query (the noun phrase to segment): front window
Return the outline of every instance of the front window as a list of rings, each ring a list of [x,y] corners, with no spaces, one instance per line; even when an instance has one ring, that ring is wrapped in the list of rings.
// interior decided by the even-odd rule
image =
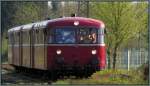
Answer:
[[[55,31],[55,43],[57,43],[61,44],[66,43],[70,44],[75,43],[75,29],[71,27],[66,27],[64,28],[56,28]]]
[[[93,27],[73,27],[69,26],[71,27],[59,27],[49,30],[48,35],[48,43],[65,44],[94,44],[98,43],[98,29]]]
[[[78,34],[79,38],[78,39],[79,43],[84,44],[93,44],[97,43],[97,29],[95,28],[86,28],[82,27],[84,28],[80,28]]]

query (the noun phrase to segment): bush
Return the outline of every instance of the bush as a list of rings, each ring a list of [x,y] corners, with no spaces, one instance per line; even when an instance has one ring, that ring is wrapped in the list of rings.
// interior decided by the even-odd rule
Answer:
[[[143,77],[141,72],[139,72],[136,70],[126,71],[128,70],[102,70],[104,71],[99,71],[95,73],[90,77],[86,79],[85,78],[79,79],[71,79],[63,80],[59,80],[56,82],[52,84],[63,84],[61,83],[66,84],[148,84],[148,82],[147,82],[140,77]]]

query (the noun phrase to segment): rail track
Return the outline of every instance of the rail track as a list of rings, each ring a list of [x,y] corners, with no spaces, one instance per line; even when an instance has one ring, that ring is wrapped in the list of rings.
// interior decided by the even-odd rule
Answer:
[[[36,71],[31,71],[33,72],[25,71],[16,71],[14,67],[8,64],[3,64],[1,65],[2,71],[2,78],[1,82],[2,80],[2,85],[11,84],[26,84],[24,85],[29,84],[29,85],[32,84],[45,84],[43,85],[47,84],[51,84],[57,81],[57,80],[68,79],[77,79],[81,78],[80,79],[84,77],[69,76],[63,75],[55,75],[55,78],[51,78],[51,76],[50,76],[51,74],[46,74],[46,72],[40,73],[42,72]]]
[[[34,73],[30,73],[26,71],[16,71],[14,67],[8,64],[3,64],[1,65],[2,71],[2,78],[1,82],[2,80],[2,85],[11,84],[51,84],[51,83],[56,81],[55,79],[55,81],[50,79],[49,77],[48,79],[42,78],[44,77],[40,74],[35,73],[34,75]]]

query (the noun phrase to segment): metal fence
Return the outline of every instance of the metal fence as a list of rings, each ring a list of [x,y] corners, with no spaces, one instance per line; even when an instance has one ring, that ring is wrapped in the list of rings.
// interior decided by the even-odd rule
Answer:
[[[138,49],[136,48],[126,49],[128,48],[124,49],[123,49],[119,51],[118,52],[116,65],[117,69],[128,69],[129,70],[130,69],[134,69],[140,66],[148,61],[148,49],[142,48]]]

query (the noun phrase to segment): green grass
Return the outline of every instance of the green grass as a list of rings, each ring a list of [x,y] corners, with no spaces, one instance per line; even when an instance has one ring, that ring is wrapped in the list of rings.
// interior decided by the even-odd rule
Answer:
[[[7,39],[6,40],[5,36],[3,36],[2,40],[1,44],[2,42],[1,51],[1,57],[2,63],[7,61],[8,46]]]
[[[87,78],[79,79],[73,79],[59,80],[56,82],[52,84],[63,84],[67,85],[67,84],[71,85],[69,84],[148,84],[148,81],[144,81],[143,78],[143,74],[141,70],[133,70],[129,71],[125,70],[102,70],[104,71],[99,71],[95,73],[90,77],[86,79]]]

